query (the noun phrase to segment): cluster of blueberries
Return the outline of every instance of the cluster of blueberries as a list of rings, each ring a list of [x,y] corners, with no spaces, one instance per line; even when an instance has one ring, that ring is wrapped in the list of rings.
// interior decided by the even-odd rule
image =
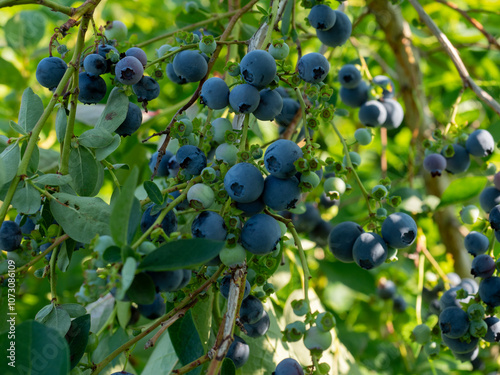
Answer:
[[[94,52],[81,57],[81,67],[84,71],[80,72],[78,76],[78,100],[85,104],[95,104],[99,102],[106,96],[107,90],[106,82],[101,76],[108,73],[114,74],[116,84],[131,86],[138,102],[142,102],[145,109],[148,102],[157,98],[160,93],[160,87],[157,81],[151,77],[144,75],[144,70],[147,64],[147,55],[141,48],[131,47],[121,54],[113,44],[107,44],[103,42],[96,46]],[[54,91],[67,71],[67,65],[62,58],[52,56],[42,59],[39,63],[36,70],[36,78],[40,85]],[[129,102],[126,118],[123,122],[115,131],[120,136],[129,136],[139,129],[142,122],[142,111],[136,103]],[[121,27],[122,23],[114,20],[108,27],[115,32],[106,34],[110,36],[116,36],[121,39],[124,31],[126,37],[126,28]]]
[[[407,307],[407,304],[405,300],[402,296],[397,294],[397,287],[395,283],[391,280],[383,278],[379,282],[377,286],[377,295],[383,300],[392,300],[393,304],[393,308],[395,312],[399,312],[400,313],[405,311]]]
[[[404,117],[404,112],[402,106],[394,99],[395,93],[395,86],[391,79],[382,75],[374,76],[370,85],[363,80],[361,73],[355,65],[347,64],[340,69],[338,76],[339,81],[342,86],[340,92],[341,101],[348,106],[355,108],[359,107],[358,117],[361,123],[368,127],[376,127],[380,126],[389,129],[396,129],[401,125]],[[371,96],[379,96],[379,98],[369,100]]]
[[[350,221],[344,222],[334,227],[329,236],[329,247],[334,256],[339,260],[343,262],[356,262],[357,265],[365,269],[371,269],[379,266],[385,262],[398,249],[402,249],[412,245],[416,238],[417,234],[417,226],[412,217],[407,214],[399,212],[391,214],[383,221],[380,234],[373,232],[365,232],[359,224]]]
[[[453,174],[461,173],[467,171],[470,165],[470,155],[480,158],[486,157],[492,154],[495,149],[495,142],[491,133],[483,129],[478,129],[468,135],[465,141],[465,146],[459,143],[455,143],[442,149],[441,153],[437,153],[429,152],[425,157],[423,164],[424,169],[434,177],[441,176],[443,169]]]

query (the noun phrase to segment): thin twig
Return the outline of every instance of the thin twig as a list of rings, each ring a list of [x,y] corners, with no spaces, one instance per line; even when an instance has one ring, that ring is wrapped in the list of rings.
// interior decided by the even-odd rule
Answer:
[[[432,33],[438,40],[445,50],[454,64],[463,82],[464,88],[470,88],[477,96],[481,100],[499,115],[500,115],[500,104],[492,98],[492,96],[479,87],[471,77],[460,56],[457,50],[449,40],[448,38],[439,28],[425,11],[418,0],[408,0],[418,13],[421,20],[425,23]]]

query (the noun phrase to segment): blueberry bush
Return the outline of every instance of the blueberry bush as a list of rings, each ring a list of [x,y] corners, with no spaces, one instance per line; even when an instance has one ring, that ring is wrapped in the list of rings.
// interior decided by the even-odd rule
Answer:
[[[500,245],[500,157],[496,149],[500,136],[498,9],[500,2],[390,0],[344,1],[303,0],[145,1],[0,0],[0,201],[0,341],[2,374],[207,374],[211,375],[439,374],[496,373],[499,367]]]

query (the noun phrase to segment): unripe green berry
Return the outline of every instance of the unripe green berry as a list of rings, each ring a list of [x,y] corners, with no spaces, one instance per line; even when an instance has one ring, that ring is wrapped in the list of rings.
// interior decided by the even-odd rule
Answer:
[[[296,316],[303,316],[307,314],[309,311],[309,304],[304,300],[295,300],[291,302],[291,304],[292,308]]]
[[[383,185],[378,185],[374,186],[371,193],[372,195],[375,199],[380,200],[386,197],[388,193],[387,188]]]
[[[460,213],[461,218],[464,224],[468,224],[470,225],[474,224],[477,220],[479,216],[480,212],[478,208],[474,205],[469,205],[464,207],[463,207]]]
[[[213,36],[209,35],[208,36],[204,36],[200,41],[199,43],[199,47],[200,51],[205,53],[207,54],[211,54],[216,50],[217,46],[216,42]]]
[[[474,337],[480,338],[485,336],[488,328],[487,323],[483,320],[474,320],[470,322],[469,331],[469,333]]]
[[[283,60],[288,56],[289,52],[289,46],[282,40],[276,40],[270,45],[269,50],[269,52],[273,57],[276,60]]]
[[[314,353],[312,354],[319,354],[323,351],[328,349],[332,343],[332,337],[330,332],[322,332],[319,328],[314,326],[307,330],[304,336],[304,343],[305,347]]]
[[[483,306],[481,304],[475,303],[473,304],[472,304],[467,308],[467,312],[471,320],[483,320],[485,314],[485,310]]]
[[[139,246],[138,251],[142,254],[148,254],[157,249],[157,248],[152,242],[148,241],[145,241]]]
[[[215,152],[215,157],[217,161],[223,162],[229,164],[229,166],[233,166],[236,163],[238,154],[238,148],[234,145],[232,144],[222,143],[217,148]]]
[[[361,145],[365,146],[371,143],[372,139],[372,135],[371,131],[365,128],[360,128],[355,131],[354,136],[357,142]]]
[[[349,155],[352,163],[354,167],[358,167],[361,163],[361,158],[359,154],[353,151],[348,153],[350,154]],[[347,159],[345,155],[344,154],[343,162],[344,166],[347,166]]]
[[[168,44],[165,44],[161,46],[156,50],[156,55],[159,59],[167,53],[171,51],[169,50],[173,47]]]
[[[187,199],[191,207],[198,209],[206,209],[210,207],[214,203],[215,197],[213,190],[209,186],[199,183],[192,186],[189,190],[187,194]]]
[[[322,331],[327,332],[329,331],[336,326],[336,321],[334,316],[329,312],[324,312],[319,314],[316,318],[316,324],[318,328]]]
[[[301,174],[300,182],[301,182],[306,188],[311,190],[317,187],[320,183],[320,179],[318,175],[316,173],[312,172],[305,172]]]
[[[106,38],[110,39],[114,39],[119,42],[124,41],[127,39],[128,30],[126,25],[122,22],[117,20],[110,22],[106,27],[104,34],[105,34]]]
[[[230,248],[226,246],[220,251],[219,255],[221,262],[225,265],[229,267],[239,266],[243,265],[246,258],[246,251],[241,245],[237,244],[235,246]]]
[[[304,334],[306,330],[306,327],[304,323],[300,321],[296,321],[296,322],[291,323],[286,326],[284,332],[283,330],[284,338],[289,342],[295,342],[300,340]]]
[[[211,167],[206,167],[202,170],[201,175],[202,179],[204,183],[212,183],[217,177],[216,171]]]
[[[422,345],[425,344],[430,341],[431,337],[431,329],[425,324],[420,324],[415,327],[412,332],[412,337],[414,341]]]
[[[338,177],[331,177],[327,179],[326,179],[324,183],[324,190],[327,195],[331,198],[335,199],[339,199],[341,195],[345,193],[346,189],[346,185],[344,181],[340,178]]]

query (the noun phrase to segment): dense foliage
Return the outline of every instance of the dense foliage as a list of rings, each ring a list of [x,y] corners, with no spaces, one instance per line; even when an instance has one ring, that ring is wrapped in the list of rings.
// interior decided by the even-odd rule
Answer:
[[[500,2],[425,2],[284,0],[172,1],[25,1],[0,0],[1,47],[0,52],[0,268],[0,341],[2,374],[311,374],[407,374],[492,373],[499,368],[500,321],[495,315],[500,303],[499,249],[500,229],[499,115],[500,45],[497,39]]]

